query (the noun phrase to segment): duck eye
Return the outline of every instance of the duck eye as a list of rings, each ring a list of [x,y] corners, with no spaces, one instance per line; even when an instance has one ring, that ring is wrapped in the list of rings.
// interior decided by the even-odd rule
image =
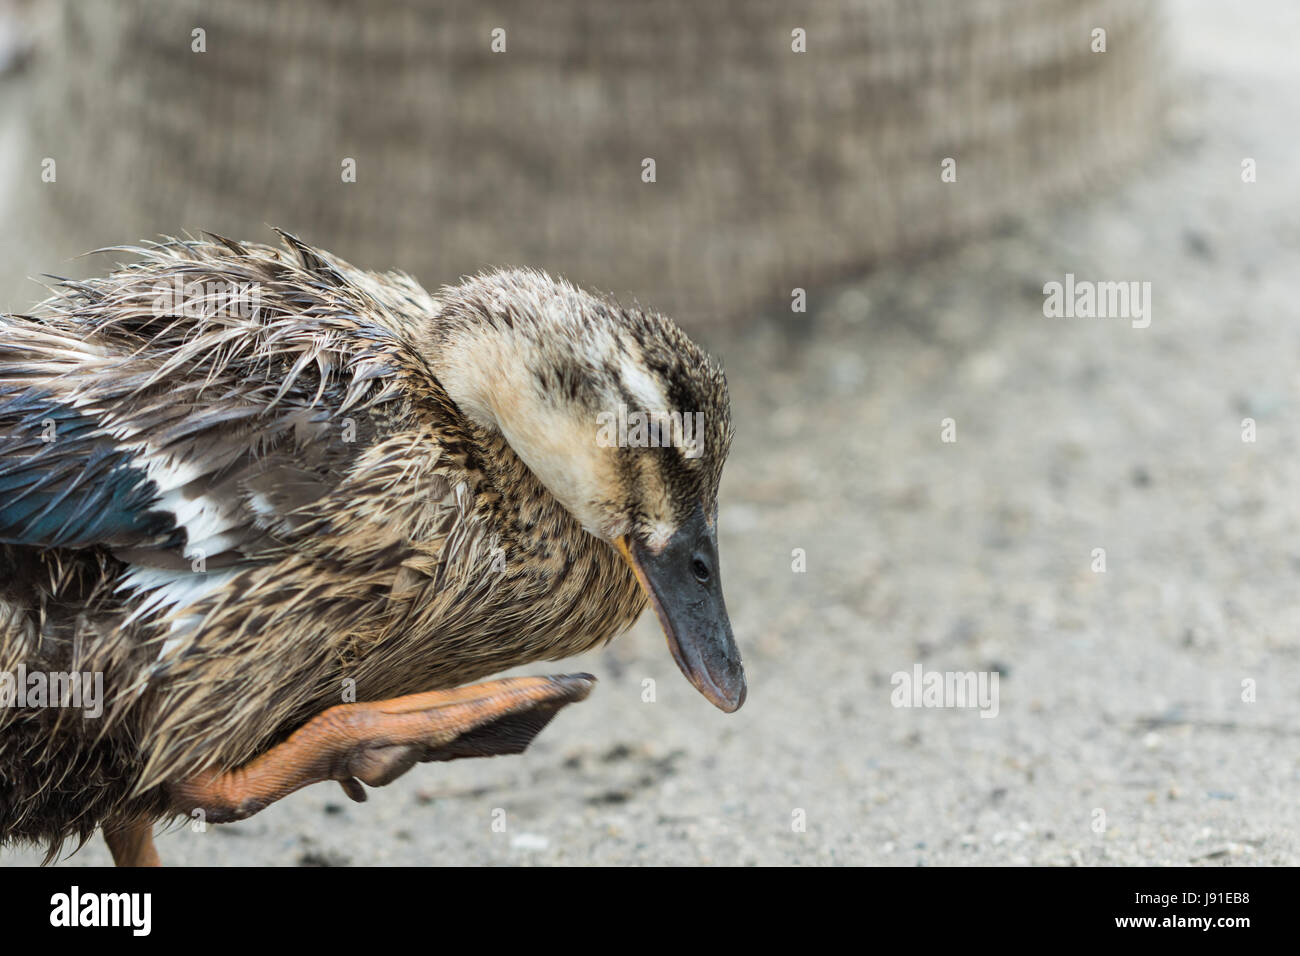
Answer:
[[[710,577],[710,572],[708,566],[699,557],[692,560],[692,571],[697,580],[702,583],[706,583]]]

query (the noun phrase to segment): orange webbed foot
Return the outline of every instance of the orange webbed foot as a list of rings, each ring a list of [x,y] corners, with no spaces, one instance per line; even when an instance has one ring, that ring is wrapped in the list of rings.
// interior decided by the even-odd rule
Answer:
[[[168,786],[173,810],[188,816],[200,809],[210,823],[244,819],[298,789],[324,780],[337,780],[353,800],[365,800],[364,784],[383,787],[418,763],[521,753],[562,707],[587,697],[596,680],[589,674],[540,677],[508,678],[451,690],[428,692],[380,701],[337,705],[315,717],[282,743],[243,766],[224,773],[208,772]]]

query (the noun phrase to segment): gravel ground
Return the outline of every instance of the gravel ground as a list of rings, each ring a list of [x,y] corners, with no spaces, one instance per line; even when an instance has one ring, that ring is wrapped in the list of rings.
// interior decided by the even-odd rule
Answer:
[[[739,433],[723,489],[722,548],[729,604],[749,672],[750,700],[734,717],[716,712],[679,677],[652,619],[602,653],[544,670],[590,670],[602,679],[593,697],[561,715],[524,757],[420,767],[358,806],[333,787],[315,786],[238,825],[163,833],[158,847],[169,864],[1292,864],[1300,863],[1300,642],[1300,501],[1300,390],[1293,282],[1300,273],[1300,194],[1285,174],[1300,123],[1300,85],[1293,54],[1300,11],[1286,4],[1257,5],[1266,17],[1199,2],[1175,4],[1170,20],[1183,77],[1164,150],[1129,182],[946,255],[832,289],[810,289],[808,315],[771,315],[712,345],[727,363]],[[1153,305],[1149,329],[1118,319],[1045,319],[1042,285],[1069,272],[1082,279],[1150,281]],[[891,707],[891,674],[925,670],[1000,672],[999,712]],[[98,839],[64,865],[103,865],[109,857]],[[1259,182],[1240,182],[1244,156],[1258,160]],[[35,863],[38,853],[13,850],[4,863]],[[956,442],[941,441],[943,419],[956,421]],[[1242,442],[1245,417],[1257,422],[1257,441]],[[657,701],[642,701],[644,679],[656,681]],[[806,553],[806,572],[791,571],[795,548]],[[1093,571],[1095,548],[1105,548],[1106,572]]]

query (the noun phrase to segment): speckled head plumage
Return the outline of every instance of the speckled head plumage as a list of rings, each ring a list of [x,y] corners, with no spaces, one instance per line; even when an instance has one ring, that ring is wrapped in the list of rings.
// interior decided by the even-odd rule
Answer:
[[[444,308],[433,324],[432,360],[449,392],[475,421],[501,429],[522,458],[590,532],[609,542],[630,533],[660,546],[702,505],[711,515],[733,434],[724,371],[672,321],[657,313],[590,293],[535,270],[515,269],[484,273],[439,293]]]

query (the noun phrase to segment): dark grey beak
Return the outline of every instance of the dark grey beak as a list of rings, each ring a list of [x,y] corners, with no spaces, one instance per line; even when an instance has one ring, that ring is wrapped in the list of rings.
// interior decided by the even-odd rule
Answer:
[[[675,661],[688,680],[717,707],[728,713],[738,710],[746,699],[747,687],[741,659],[732,632],[721,588],[715,528],[707,521],[702,507],[698,507],[658,554],[632,538],[620,538],[617,543],[647,594],[662,627]]]

